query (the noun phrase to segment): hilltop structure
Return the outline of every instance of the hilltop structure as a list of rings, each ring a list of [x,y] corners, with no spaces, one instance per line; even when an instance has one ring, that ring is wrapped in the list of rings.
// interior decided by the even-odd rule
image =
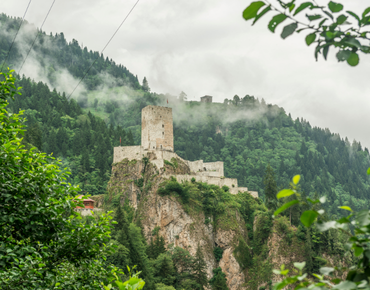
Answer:
[[[212,103],[212,96],[206,95],[200,98],[201,100],[201,102]]]
[[[129,160],[140,160],[144,157],[150,157],[150,162],[156,165],[158,169],[163,168],[166,161],[174,158],[179,159],[189,167],[191,174],[185,175],[168,175],[168,177],[173,176],[179,181],[190,181],[193,177],[197,181],[205,182],[209,184],[213,184],[221,187],[228,186],[230,193],[235,194],[239,192],[248,192],[254,197],[258,197],[258,192],[250,191],[245,187],[238,187],[237,178],[224,178],[224,163],[220,161],[218,162],[203,162],[203,160],[191,161],[184,160],[174,152],[173,133],[173,127],[172,108],[155,106],[148,106],[142,109],[142,123],[141,146],[132,146],[114,147],[114,154],[113,163],[117,163],[127,158]]]

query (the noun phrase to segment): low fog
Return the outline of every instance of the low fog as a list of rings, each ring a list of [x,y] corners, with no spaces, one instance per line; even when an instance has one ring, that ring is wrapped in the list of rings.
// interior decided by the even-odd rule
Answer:
[[[266,29],[267,23],[272,15],[261,20],[254,26],[242,19],[241,14],[243,10],[251,1],[226,2],[219,0],[208,0],[196,3],[186,1],[155,0],[140,2],[106,50],[107,56],[124,65],[138,77],[140,81],[146,76],[152,91],[177,95],[183,90],[187,95],[189,100],[197,100],[204,95],[212,95],[217,103],[237,94],[241,97],[248,94],[285,108],[287,113],[291,113],[293,118],[302,117],[308,120],[312,125],[327,128],[343,137],[348,136],[351,141],[355,139],[361,142],[363,146],[370,147],[370,138],[367,127],[370,122],[369,112],[369,99],[368,72],[370,68],[370,55],[360,55],[360,65],[354,68],[336,61],[334,49],[330,50],[328,61],[321,59],[315,62],[313,47],[306,47],[304,40],[305,34],[292,36],[285,40],[280,39],[280,28],[275,35]],[[75,0],[65,2],[57,1],[44,27],[47,32],[63,32],[69,42],[74,38],[89,49],[100,51],[135,2],[131,0],[118,3],[114,0],[100,1]],[[25,18],[36,26],[40,26],[50,4],[47,0],[34,0]],[[17,0],[2,3],[2,12],[15,16],[22,17],[28,0]],[[346,10],[351,10],[361,14],[366,5],[365,1],[342,0]],[[69,90],[68,86],[78,80],[72,80],[62,72],[58,90]],[[21,72],[41,77],[43,73],[33,69],[32,65]],[[83,86],[77,94],[78,96],[84,91]],[[320,5],[328,2],[320,0]]]

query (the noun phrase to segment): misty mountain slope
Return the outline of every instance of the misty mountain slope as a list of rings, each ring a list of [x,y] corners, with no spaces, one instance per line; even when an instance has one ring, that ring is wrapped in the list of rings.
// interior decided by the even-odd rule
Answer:
[[[360,143],[355,141],[351,144],[337,134],[331,133],[329,129],[314,128],[306,121],[302,119],[293,120],[283,109],[275,105],[271,105],[247,95],[243,98],[235,96],[233,100],[226,100],[223,104],[215,103],[184,102],[173,96],[148,94],[124,105],[116,107],[110,119],[125,126],[136,124],[133,132],[136,145],[140,143],[140,110],[147,105],[156,104],[173,107],[175,150],[182,158],[189,160],[220,161],[225,161],[225,176],[237,178],[240,186],[245,186],[252,190],[258,190],[263,199],[264,184],[263,179],[266,167],[269,163],[275,171],[277,184],[280,188],[289,186],[290,179],[296,174],[302,174],[302,189],[305,194],[312,196],[316,194],[328,196],[327,208],[331,214],[339,214],[338,206],[345,204],[357,209],[368,206],[370,195],[370,183],[366,171],[370,164],[368,148],[363,149]],[[115,120],[114,115],[119,116]]]
[[[357,209],[369,205],[370,183],[365,170],[370,166],[368,149],[363,150],[358,142],[352,144],[326,129],[312,128],[309,123],[303,120],[293,120],[278,106],[268,105],[247,95],[241,99],[237,96],[223,103],[202,104],[198,102],[183,102],[174,96],[151,93],[149,87],[139,85],[136,78],[121,65],[117,66],[111,61],[99,56],[99,60],[87,77],[91,85],[82,86],[76,93],[79,102],[67,101],[65,97],[53,92],[43,83],[36,84],[29,79],[22,79],[19,84],[24,87],[22,96],[11,102],[11,107],[14,112],[24,109],[29,120],[29,135],[39,136],[27,140],[42,150],[60,156],[72,170],[72,180],[93,194],[105,192],[104,186],[109,178],[113,146],[117,146],[121,136],[123,140],[122,144],[140,144],[141,109],[148,105],[164,105],[173,107],[175,146],[176,153],[187,160],[225,161],[225,176],[238,178],[240,186],[246,186],[252,190],[257,190],[263,199],[263,177],[266,166],[269,162],[275,171],[277,182],[280,187],[286,187],[294,174],[303,174],[302,189],[307,195],[324,194],[329,198],[327,206],[331,213],[336,214],[338,205],[349,205]],[[62,34],[55,36],[42,35],[26,63],[44,65],[38,77],[45,78],[49,86],[71,90],[71,82],[63,88],[63,81],[76,81],[72,76],[80,76],[85,68],[89,65],[96,54],[80,48],[76,40],[67,45]],[[1,21],[2,28],[0,32],[5,37],[0,37],[0,57],[4,58],[4,52],[9,45],[18,20],[13,19],[1,14]],[[27,47],[23,43],[30,43],[33,29],[31,25],[25,25],[10,57],[11,62],[19,62]],[[101,181],[97,186],[92,174],[99,167]],[[97,128],[93,119],[100,120]],[[104,119],[95,118],[89,111]],[[68,112],[67,106],[75,108]],[[129,136],[131,129],[134,134]]]
[[[116,64],[113,60],[106,58],[98,52],[88,51],[86,47],[82,47],[76,39],[68,43],[65,38],[63,33],[52,35],[47,35],[43,31],[39,35],[21,71],[24,74],[38,81],[43,81],[56,89],[69,95],[79,79],[83,77],[84,73],[90,66],[97,57],[97,60],[86,76],[75,95],[76,97],[84,95],[88,91],[99,89],[106,87],[128,86],[137,89],[141,87],[136,77],[127,68],[120,64]],[[7,60],[7,65],[18,72],[38,32],[35,26],[24,21]],[[0,62],[2,64],[10,47],[22,18],[12,18],[2,13],[0,16]]]
[[[64,95],[59,95],[55,90],[51,92],[47,85],[41,82],[36,83],[27,78],[22,78],[16,82],[16,85],[22,87],[21,91],[22,95],[10,100],[8,110],[12,112],[18,112],[24,109],[24,116],[27,120],[26,124],[28,128],[24,136],[24,144],[30,143],[42,151],[62,159],[64,165],[72,174],[69,182],[80,185],[83,193],[100,194],[105,194],[110,175],[113,158],[112,150],[113,146],[118,146],[121,138],[122,145],[133,145],[133,138],[131,132],[127,132],[119,126],[114,128],[108,125],[101,119],[89,113],[84,114],[81,108],[74,99],[68,101]]]

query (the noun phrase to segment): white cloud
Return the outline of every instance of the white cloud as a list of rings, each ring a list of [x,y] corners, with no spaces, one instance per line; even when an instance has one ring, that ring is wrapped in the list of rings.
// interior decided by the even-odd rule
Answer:
[[[190,99],[199,97],[205,94],[213,95],[216,101],[221,102],[226,98],[231,98],[236,94],[242,96],[249,94],[277,105],[282,106],[295,117],[304,117],[313,125],[330,128],[332,132],[360,141],[364,145],[370,148],[370,137],[367,133],[370,122],[368,73],[370,69],[370,56],[362,55],[360,65],[354,68],[336,61],[332,49],[328,62],[321,59],[316,63],[313,56],[313,47],[306,47],[303,35],[295,35],[285,40],[267,30],[267,21],[271,16],[262,19],[253,27],[242,19],[241,14],[243,10],[251,1],[231,1],[213,0],[201,1],[141,0],[109,46],[104,54],[127,67],[132,72],[138,75],[140,80],[146,76],[153,91],[175,94],[185,91]],[[136,1],[102,0],[57,1],[44,27],[45,31],[63,32],[69,41],[74,38],[91,50],[101,50],[128,11]],[[44,0],[33,0],[26,19],[39,27],[52,2]],[[29,0],[16,0],[2,3],[2,11],[13,16],[22,16]],[[366,6],[365,1],[341,0],[345,8],[360,13]],[[324,5],[328,2],[320,0]]]

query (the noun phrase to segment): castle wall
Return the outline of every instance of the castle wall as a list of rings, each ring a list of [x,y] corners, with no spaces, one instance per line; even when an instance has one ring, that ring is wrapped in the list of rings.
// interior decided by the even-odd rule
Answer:
[[[141,160],[143,156],[143,151],[141,146],[125,146],[123,147],[114,147],[114,150],[113,163],[117,163],[121,161],[126,158],[128,158],[129,160],[138,159],[136,160]]]
[[[163,107],[155,106],[148,106],[142,109],[142,127],[141,144],[144,149],[149,150],[161,149],[173,151],[174,150],[173,139],[173,127],[172,108]]]
[[[196,161],[188,161],[188,165],[189,167],[191,172],[195,172],[195,173],[203,170],[203,160],[198,160]]]
[[[221,187],[225,185],[231,188],[234,183],[235,188],[236,186],[237,188],[237,179],[231,178],[223,178],[211,176],[195,175],[168,175],[168,177],[173,176],[180,182],[189,181],[189,183],[193,177],[198,182],[203,182]]]
[[[217,176],[221,177],[224,176],[224,162],[218,161],[219,162],[215,162],[203,163],[203,164],[206,169],[207,172],[212,172],[211,176]]]

